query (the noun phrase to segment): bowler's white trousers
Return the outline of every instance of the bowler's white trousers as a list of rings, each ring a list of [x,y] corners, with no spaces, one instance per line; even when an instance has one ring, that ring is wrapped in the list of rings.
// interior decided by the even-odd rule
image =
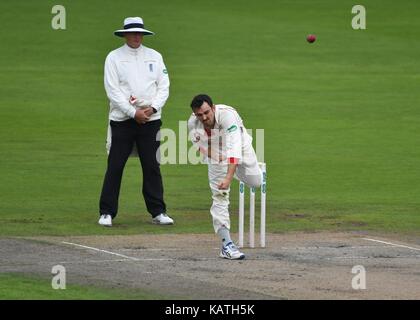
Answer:
[[[223,226],[230,230],[229,203],[229,198],[230,188],[225,190],[219,190],[218,185],[227,174],[228,167],[228,163],[212,163],[209,159],[208,168],[208,173],[210,188],[211,189],[213,202],[210,211],[212,216],[214,229],[216,233]],[[249,145],[249,147],[243,148],[243,157],[236,169],[235,175],[235,179],[240,180],[250,187],[259,187],[262,182],[262,173],[259,167],[256,155],[252,145]]]

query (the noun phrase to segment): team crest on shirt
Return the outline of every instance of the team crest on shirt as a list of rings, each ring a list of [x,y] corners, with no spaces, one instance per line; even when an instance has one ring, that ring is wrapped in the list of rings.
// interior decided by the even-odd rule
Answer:
[[[194,142],[196,143],[200,141],[200,136],[197,132],[194,136]]]
[[[229,133],[233,132],[237,130],[237,127],[234,123],[234,125],[230,126],[227,130]]]

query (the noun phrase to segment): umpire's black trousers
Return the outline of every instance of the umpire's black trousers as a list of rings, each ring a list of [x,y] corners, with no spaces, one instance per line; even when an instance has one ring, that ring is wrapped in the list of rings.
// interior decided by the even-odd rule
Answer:
[[[157,159],[157,154],[160,143],[156,138],[162,124],[161,120],[150,121],[144,124],[140,125],[133,119],[119,122],[115,121],[110,121],[110,125],[112,133],[111,147],[108,158],[108,163],[100,199],[100,215],[105,214],[110,214],[113,218],[117,215],[118,207],[118,202],[123,171],[127,160],[133,148],[134,143],[136,144],[143,174],[143,184],[142,191],[148,212],[154,217],[162,213],[166,213],[166,206],[163,199],[163,188],[162,179],[160,171],[160,165]]]

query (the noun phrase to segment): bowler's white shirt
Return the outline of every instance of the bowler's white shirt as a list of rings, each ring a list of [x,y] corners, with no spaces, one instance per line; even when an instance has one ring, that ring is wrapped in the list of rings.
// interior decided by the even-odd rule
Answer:
[[[134,96],[141,102],[139,106],[151,106],[158,111],[151,116],[149,121],[160,119],[162,109],[169,95],[169,89],[170,83],[166,68],[160,53],[143,45],[136,49],[133,49],[126,44],[121,47],[110,52],[106,58],[104,72],[104,82],[106,93],[110,102],[109,120],[124,121],[135,116],[136,107],[129,103],[130,96]]]
[[[218,104],[220,105],[215,105],[215,125],[210,135],[204,128],[204,126],[198,118],[193,113],[190,117],[188,121],[189,136],[194,145],[195,145],[205,154],[204,150],[208,150],[210,142],[212,148],[212,156],[218,152],[222,155],[223,159],[228,159],[229,162],[236,158],[239,162],[243,162],[244,149],[252,148],[252,137],[248,134],[241,118],[234,108],[226,105]],[[214,150],[215,145],[218,150]]]

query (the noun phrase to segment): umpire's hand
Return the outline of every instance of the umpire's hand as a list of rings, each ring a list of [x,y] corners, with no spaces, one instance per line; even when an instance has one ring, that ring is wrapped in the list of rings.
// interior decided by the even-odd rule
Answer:
[[[135,119],[137,123],[142,124],[147,123],[145,122],[149,120],[149,116],[146,114],[148,114],[147,109],[137,109],[135,115],[134,119]]]

